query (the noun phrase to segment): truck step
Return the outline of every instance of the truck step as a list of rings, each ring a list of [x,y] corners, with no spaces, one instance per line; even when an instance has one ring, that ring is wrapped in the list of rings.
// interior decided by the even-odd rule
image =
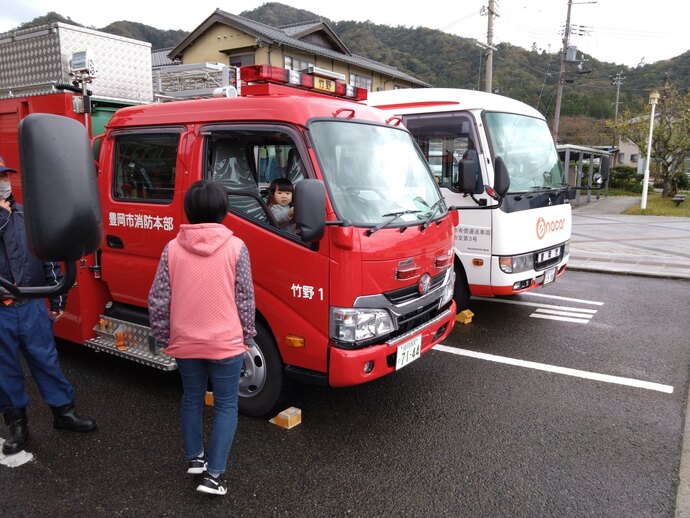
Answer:
[[[105,352],[156,368],[168,371],[178,369],[174,358],[161,352],[157,346],[154,338],[150,333],[149,327],[102,315],[99,321],[94,328],[97,336],[84,342],[85,345],[98,351]]]

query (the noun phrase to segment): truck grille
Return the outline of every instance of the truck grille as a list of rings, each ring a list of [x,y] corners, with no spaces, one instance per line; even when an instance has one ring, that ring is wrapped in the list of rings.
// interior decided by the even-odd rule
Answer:
[[[398,305],[414,300],[420,296],[417,284],[416,284],[388,292],[383,295],[393,304]],[[443,272],[431,278],[432,279],[430,291],[439,287],[443,282],[445,278],[446,272]]]
[[[559,246],[537,252],[534,255],[534,270],[539,271],[546,269],[554,265],[558,264],[563,257],[564,253],[564,245],[559,245]]]
[[[398,321],[399,328],[396,334],[403,334],[421,325],[427,321],[433,316],[438,306],[438,300],[421,307],[410,313],[403,315]]]

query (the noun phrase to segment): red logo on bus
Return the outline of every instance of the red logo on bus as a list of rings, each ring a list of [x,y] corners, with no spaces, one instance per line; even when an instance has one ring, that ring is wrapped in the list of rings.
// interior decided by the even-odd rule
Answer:
[[[565,229],[565,219],[561,219],[549,221],[544,220],[544,218],[540,217],[537,222],[536,231],[538,239],[543,239],[547,233]]]

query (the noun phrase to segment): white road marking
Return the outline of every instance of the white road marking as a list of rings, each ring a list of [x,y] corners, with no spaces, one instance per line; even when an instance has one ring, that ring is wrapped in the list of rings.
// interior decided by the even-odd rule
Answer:
[[[5,441],[4,439],[0,439],[0,465],[3,465],[12,468],[20,466],[32,460],[33,460],[33,454],[23,450],[15,454],[7,456],[1,453],[1,448]]]
[[[535,318],[554,320],[580,324],[587,324],[598,310],[550,304],[509,299],[482,297],[471,297],[474,299],[502,303],[534,307],[539,308],[534,312],[528,316]],[[593,301],[585,301],[578,299],[573,299],[549,295],[539,294],[528,292],[527,294],[549,298],[602,305],[604,304]]]
[[[590,319],[574,318],[563,316],[551,315],[535,313],[528,315],[532,318],[537,318],[544,319],[561,321],[580,324],[585,324],[589,323]]]
[[[433,349],[461,356],[465,356],[489,361],[565,375],[609,383],[622,385],[662,392],[672,394],[674,389],[672,386],[640,380],[580,370],[534,362],[487,354],[438,344]]]
[[[473,300],[481,300],[490,302],[494,302],[510,304],[553,309],[572,311],[580,313],[589,313],[593,314],[598,311],[593,309],[579,308],[548,304],[507,299],[503,299],[486,297],[472,297]]]
[[[569,311],[562,311],[540,308],[538,308],[535,313],[556,315],[572,317],[576,317],[580,319],[591,319],[594,315],[590,315]]]
[[[519,295],[528,295],[530,296],[548,298],[562,300],[584,304],[597,305],[604,305],[604,302],[573,298],[566,297],[546,294],[540,293],[536,293],[531,291],[522,293]]]

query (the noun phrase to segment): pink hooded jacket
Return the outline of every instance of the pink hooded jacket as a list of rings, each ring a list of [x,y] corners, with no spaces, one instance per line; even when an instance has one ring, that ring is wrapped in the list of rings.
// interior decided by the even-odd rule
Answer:
[[[254,296],[248,252],[244,243],[223,225],[212,223],[181,225],[177,237],[168,243],[163,253],[149,296],[149,313],[152,332],[161,345],[167,344],[164,351],[175,358],[199,358],[216,360],[235,356],[244,352],[244,346],[256,333],[254,327]]]

